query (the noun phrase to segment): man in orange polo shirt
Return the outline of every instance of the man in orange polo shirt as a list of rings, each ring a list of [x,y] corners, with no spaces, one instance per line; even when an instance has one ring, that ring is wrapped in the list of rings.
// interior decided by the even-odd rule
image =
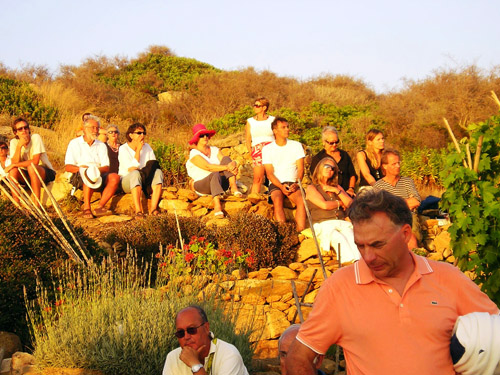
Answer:
[[[349,215],[354,227],[354,239],[363,258],[353,265],[339,270],[328,279],[321,288],[308,319],[302,326],[288,354],[286,364],[289,375],[311,375],[315,373],[313,362],[316,356],[324,354],[333,343],[343,347],[349,375],[430,374],[450,375],[455,374],[449,348],[454,323],[459,316],[474,312],[486,312],[498,315],[499,309],[475,284],[456,268],[446,263],[432,261],[416,255],[408,249],[407,243],[411,236],[412,219],[410,210],[404,200],[385,191],[374,192],[370,191],[358,197],[351,206]]]

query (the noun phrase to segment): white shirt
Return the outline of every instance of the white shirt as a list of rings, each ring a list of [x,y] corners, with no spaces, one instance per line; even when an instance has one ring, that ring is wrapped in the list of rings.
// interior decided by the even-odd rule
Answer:
[[[269,164],[273,165],[275,177],[282,183],[287,182],[295,182],[297,179],[297,165],[296,161],[305,157],[305,154],[301,143],[288,139],[287,142],[284,146],[280,146],[273,142],[265,146],[262,151],[262,164]]]
[[[8,173],[5,172],[3,167],[2,167],[0,163],[0,177],[4,176],[8,176]],[[5,167],[7,167],[11,164],[11,160],[10,157],[7,157],[5,161]]]
[[[33,159],[34,155],[40,154],[40,159],[38,164],[53,170],[54,169],[49,160],[41,137],[39,134],[31,134],[30,138],[30,142],[25,146],[21,146],[20,161],[25,161]],[[19,139],[15,138],[10,141],[10,150],[11,154],[15,153],[17,146],[19,142]]]
[[[248,372],[243,362],[243,360],[237,348],[233,345],[217,338],[217,342],[214,344],[213,339],[211,342],[209,355],[205,358],[204,365],[206,371],[208,370],[207,366],[210,353],[215,353],[213,358],[211,375],[248,375]],[[182,348],[178,347],[170,352],[167,356],[162,375],[192,375],[191,368],[179,359]]]
[[[186,163],[186,167],[189,177],[193,179],[195,182],[201,180],[211,174],[212,172],[198,167],[191,162],[192,158],[199,155],[205,159],[208,163],[213,164],[220,165],[220,161],[218,158],[219,149],[214,146],[210,146],[210,158],[200,151],[196,149],[192,149],[190,152],[189,159]]]
[[[118,174],[122,177],[126,176],[129,172],[129,168],[134,167],[140,169],[144,168],[147,162],[151,160],[156,160],[154,152],[150,145],[146,143],[143,146],[140,153],[139,162],[135,158],[135,152],[127,143],[120,146],[118,155],[119,165],[119,169]]]
[[[268,116],[268,119],[259,121],[252,117],[247,120],[250,125],[250,130],[252,142],[252,147],[260,143],[274,142],[274,136],[273,132],[271,128],[271,124],[275,118],[274,116]]]
[[[94,165],[98,167],[104,167],[110,165],[107,148],[103,141],[95,140],[90,147],[81,135],[80,137],[71,140],[68,145],[65,158],[65,165],[87,166]]]

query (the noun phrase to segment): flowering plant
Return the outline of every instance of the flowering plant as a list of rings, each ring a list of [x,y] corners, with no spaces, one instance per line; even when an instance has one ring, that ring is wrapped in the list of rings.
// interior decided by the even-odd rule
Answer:
[[[248,270],[253,268],[256,262],[252,251],[248,249],[244,251],[227,249],[216,249],[212,243],[206,241],[204,237],[199,237],[193,236],[188,244],[184,244],[183,249],[176,248],[171,245],[167,246],[165,253],[161,252],[155,255],[158,260],[158,276],[166,278],[171,278],[182,275],[199,273],[209,275],[221,274],[228,273],[235,269],[239,269]]]

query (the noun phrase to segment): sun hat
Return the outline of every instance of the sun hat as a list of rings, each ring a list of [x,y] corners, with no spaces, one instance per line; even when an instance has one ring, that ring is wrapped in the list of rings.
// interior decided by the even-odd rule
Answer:
[[[87,168],[81,167],[79,171],[83,181],[85,185],[92,189],[97,189],[101,186],[102,182],[102,178],[99,170],[97,166],[93,165]]]
[[[204,124],[197,124],[192,127],[193,136],[189,142],[189,144],[194,144],[198,142],[201,135],[207,134],[211,137],[216,134],[216,130],[208,130]]]

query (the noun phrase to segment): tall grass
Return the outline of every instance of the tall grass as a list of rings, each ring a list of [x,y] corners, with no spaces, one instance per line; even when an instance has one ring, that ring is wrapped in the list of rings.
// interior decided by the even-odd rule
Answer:
[[[237,333],[230,317],[223,314],[222,306],[209,296],[200,301],[194,294],[188,294],[176,288],[151,288],[151,268],[147,263],[140,266],[136,256],[130,256],[118,262],[108,258],[99,264],[95,263],[83,268],[76,269],[68,264],[57,271],[52,287],[38,285],[36,300],[26,302],[34,343],[34,354],[40,367],[64,367],[94,369],[109,374],[160,374],[167,354],[179,345],[174,336],[176,312],[188,305],[195,303],[202,305],[208,314],[211,329],[217,337],[237,345],[247,366],[249,366],[253,351],[248,339],[252,330],[249,326]]]

